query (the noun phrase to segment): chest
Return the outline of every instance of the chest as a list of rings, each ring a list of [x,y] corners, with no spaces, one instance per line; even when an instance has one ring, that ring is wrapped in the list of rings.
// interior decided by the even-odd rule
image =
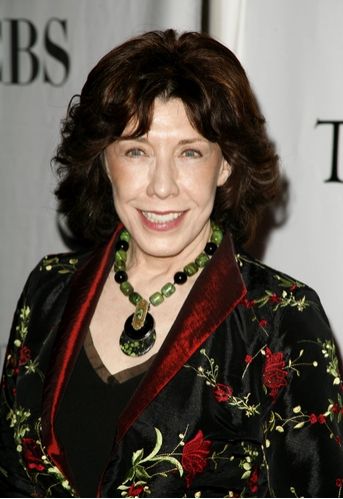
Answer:
[[[135,309],[134,305],[121,293],[118,286],[113,285],[112,280],[108,279],[101,294],[94,314],[90,324],[90,330],[94,346],[98,353],[102,361],[111,374],[119,373],[124,370],[131,368],[149,361],[159,350],[169,332],[173,325],[178,314],[182,308],[189,292],[188,288],[181,289],[171,297],[158,306],[150,305],[149,312],[153,318],[156,334],[156,339],[152,348],[145,354],[141,356],[133,357],[126,355],[121,351],[120,344],[120,338],[122,334],[126,320],[134,313]]]

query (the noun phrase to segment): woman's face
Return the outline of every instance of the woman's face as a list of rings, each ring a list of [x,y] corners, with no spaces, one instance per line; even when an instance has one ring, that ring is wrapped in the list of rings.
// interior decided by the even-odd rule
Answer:
[[[222,185],[228,178],[230,169],[222,154],[218,145],[207,140],[190,124],[183,104],[180,99],[161,100],[156,98],[150,131],[139,138],[118,140],[108,146],[105,151],[106,168],[113,187],[115,209],[120,219],[131,234],[135,247],[147,255],[158,257],[171,257],[179,255],[196,256],[206,243],[210,230],[209,218],[213,207],[217,187]],[[128,125],[123,134],[129,134],[132,130],[132,126]]]

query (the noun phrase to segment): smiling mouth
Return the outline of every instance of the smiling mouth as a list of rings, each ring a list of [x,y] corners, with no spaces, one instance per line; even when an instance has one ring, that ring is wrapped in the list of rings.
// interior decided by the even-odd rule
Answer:
[[[177,219],[182,215],[185,213],[183,211],[179,212],[175,212],[161,213],[145,211],[141,211],[142,215],[149,221],[153,223],[160,224],[164,224],[169,223]]]

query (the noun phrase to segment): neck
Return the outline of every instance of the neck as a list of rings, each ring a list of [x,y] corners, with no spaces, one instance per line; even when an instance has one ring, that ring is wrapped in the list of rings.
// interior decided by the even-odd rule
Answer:
[[[144,274],[148,280],[152,278],[164,275],[171,278],[176,271],[182,270],[185,265],[191,262],[203,251],[206,244],[209,239],[211,232],[210,221],[203,228],[195,240],[180,252],[177,254],[169,256],[157,256],[144,252],[133,239],[130,243],[130,247],[128,255],[127,270],[132,275],[134,275],[144,268]]]

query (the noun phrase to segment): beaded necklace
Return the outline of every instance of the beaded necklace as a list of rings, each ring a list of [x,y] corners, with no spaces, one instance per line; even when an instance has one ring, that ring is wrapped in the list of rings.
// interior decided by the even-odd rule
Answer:
[[[148,352],[153,346],[156,339],[155,322],[153,316],[149,313],[150,305],[155,307],[160,305],[176,291],[176,286],[184,284],[188,278],[196,274],[200,268],[204,268],[213,255],[223,239],[223,232],[217,225],[211,222],[211,236],[204,249],[195,259],[194,261],[187,264],[182,271],[175,272],[173,282],[168,282],[158,291],[154,293],[146,300],[135,290],[128,280],[126,269],[127,254],[131,237],[130,233],[125,229],[122,230],[115,248],[114,279],[120,286],[121,291],[130,301],[135,307],[135,312],[129,316],[125,322],[123,331],[119,339],[120,347],[124,354],[132,357],[141,356]]]

